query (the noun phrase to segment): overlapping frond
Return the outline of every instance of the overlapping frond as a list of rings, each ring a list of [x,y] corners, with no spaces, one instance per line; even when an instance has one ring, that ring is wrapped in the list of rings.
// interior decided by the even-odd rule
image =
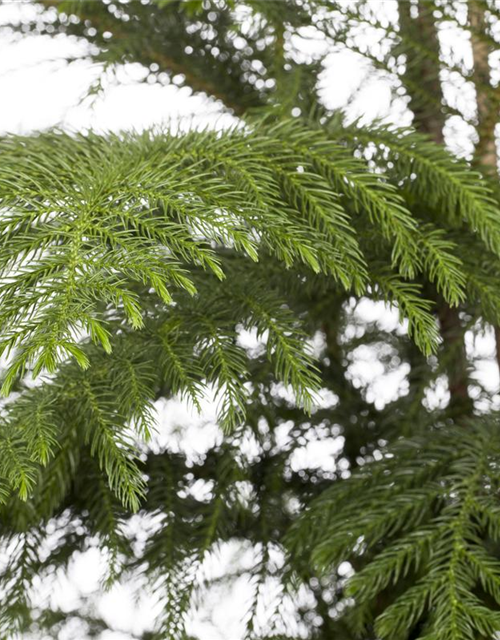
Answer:
[[[338,563],[349,560],[355,569],[346,586],[345,596],[352,599],[352,607],[369,607],[369,624],[374,623],[377,635],[383,638],[403,638],[416,628],[419,637],[455,639],[491,637],[498,631],[500,623],[497,612],[499,571],[495,548],[498,538],[497,512],[498,454],[497,422],[492,421],[454,430],[438,429],[421,441],[403,441],[385,460],[368,465],[349,479],[327,490],[311,507],[289,536],[294,552],[304,553],[310,547],[312,560],[322,571],[333,570]]]
[[[390,173],[403,191],[407,191],[419,204],[420,209],[428,207],[427,214],[435,214],[430,218],[441,222],[446,218],[451,226],[457,227],[466,224],[473,233],[477,233],[486,245],[496,256],[500,252],[500,238],[497,222],[497,211],[498,205],[487,182],[482,180],[480,174],[472,170],[465,161],[454,158],[441,146],[434,143],[424,135],[411,130],[395,130],[385,126],[362,128],[352,125],[338,133],[352,144],[364,148],[370,147],[374,160],[381,159],[383,165],[390,162]]]
[[[355,235],[364,218],[387,243],[392,256],[390,265],[405,278],[425,270],[450,302],[457,303],[462,288],[458,258],[449,258],[452,245],[437,242],[438,232],[420,225],[384,176],[369,171],[364,163],[321,136],[292,122],[279,125],[258,124],[250,132],[192,133],[177,137],[145,135],[126,139],[92,136],[75,138],[53,133],[35,139],[3,140],[2,215],[2,350],[14,354],[3,386],[6,393],[28,365],[36,376],[42,369],[51,372],[68,357],[74,357],[84,369],[88,363],[77,336],[88,335],[108,352],[111,347],[106,322],[112,309],[137,329],[144,323],[137,286],[153,289],[163,304],[170,305],[177,290],[197,295],[191,271],[199,266],[221,279],[224,275],[216,247],[227,247],[254,260],[265,250],[288,266],[301,263],[316,272],[332,275],[345,287],[361,293],[369,282],[366,259]],[[398,156],[397,170],[417,174],[410,187],[421,198],[429,177],[440,176],[439,188],[427,197],[430,207],[445,206],[452,216],[464,216],[489,248],[495,250],[498,225],[487,187],[463,167],[456,170],[452,160],[428,142],[416,144],[407,136],[393,136],[408,152]]]
[[[441,208],[461,217],[483,230],[475,241],[476,253],[493,247],[491,240],[499,232],[488,187],[427,140],[380,130],[383,137],[395,142],[393,167],[386,177],[319,132],[292,121],[277,124],[269,120],[251,120],[248,126],[219,134],[213,132],[119,137],[73,137],[55,133],[33,138],[3,140],[2,152],[6,165],[2,180],[2,321],[3,350],[12,354],[3,389],[7,392],[23,372],[53,372],[71,356],[83,371],[69,391],[57,381],[42,385],[23,410],[26,393],[7,410],[1,445],[9,450],[2,476],[26,498],[33,487],[38,463],[46,464],[55,449],[61,417],[53,417],[54,402],[68,394],[87,418],[86,437],[120,498],[136,508],[142,489],[125,432],[130,424],[146,437],[153,427],[152,401],[165,383],[172,393],[187,395],[197,407],[208,384],[220,397],[220,421],[231,428],[244,421],[251,380],[245,351],[237,344],[238,327],[257,328],[278,380],[290,386],[300,404],[309,411],[319,383],[299,325],[283,299],[268,288],[261,269],[245,284],[254,260],[271,259],[279,269],[294,266],[304,270],[303,280],[319,272],[355,294],[363,291],[397,306],[412,338],[425,354],[432,353],[440,339],[431,301],[423,299],[420,283],[407,279],[421,273],[451,305],[463,300],[465,283],[477,288],[483,276],[462,265],[459,246],[446,239],[443,226],[418,219],[422,206]],[[133,352],[116,349],[113,333],[126,331],[126,325],[149,332],[149,346],[162,361],[161,374]],[[403,189],[407,204],[391,183],[400,172],[415,175]],[[424,196],[423,185],[437,175],[442,177],[437,195]],[[420,198],[415,216],[413,192]],[[235,271],[234,255],[244,260]],[[364,133],[371,141],[378,130]],[[100,346],[89,350],[88,340]]]
[[[296,261],[341,278],[345,286],[363,282],[363,260],[356,243],[353,230],[345,223],[334,227],[336,242],[352,259],[350,266],[328,249],[332,234],[315,215],[331,216],[328,203],[320,204],[315,194],[314,212],[305,218],[299,213],[304,203],[280,187],[281,178],[298,170],[276,153],[272,133],[261,142],[236,131],[222,136],[207,132],[178,138],[147,135],[126,140],[99,137],[75,138],[54,134],[31,140],[4,139],[1,152],[5,169],[2,179],[2,351],[15,351],[9,372],[4,381],[4,392],[8,392],[17,376],[30,364],[35,375],[42,370],[53,372],[61,361],[72,355],[84,369],[89,364],[76,339],[83,331],[109,351],[110,345],[106,324],[107,309],[114,308],[135,328],[142,327],[143,319],[134,282],[153,289],[164,304],[171,304],[174,291],[183,290],[193,295],[197,292],[189,271],[200,265],[220,278],[224,277],[211,244],[228,247],[255,260],[264,247],[289,265]],[[268,158],[275,166],[261,167],[267,144]],[[300,192],[311,199],[314,192],[304,186]],[[337,197],[326,190],[328,198]]]

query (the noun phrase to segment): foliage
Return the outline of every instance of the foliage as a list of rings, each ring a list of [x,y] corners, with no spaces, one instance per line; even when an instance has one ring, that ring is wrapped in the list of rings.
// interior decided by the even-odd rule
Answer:
[[[347,586],[346,595],[353,599],[353,629],[362,634],[368,617],[358,616],[358,609],[375,616],[375,633],[382,638],[405,638],[416,628],[420,638],[464,638],[493,637],[498,627],[499,566],[497,557],[498,529],[498,421],[493,421],[450,430],[442,426],[421,439],[407,439],[394,447],[383,461],[364,467],[350,478],[349,483],[340,483],[325,491],[314,502],[305,519],[290,530],[289,539],[295,553],[311,554],[311,560],[321,573],[349,560],[357,570]]]
[[[125,62],[139,62],[154,80],[185,85],[218,101],[239,118],[223,129],[110,134],[49,132],[1,138],[0,344],[5,364],[0,435],[1,604],[0,637],[63,637],[76,619],[83,637],[102,637],[108,627],[89,596],[69,613],[40,598],[40,584],[53,585],[79,555],[97,547],[106,559],[102,585],[128,584],[139,597],[146,592],[160,604],[157,624],[140,637],[188,640],[192,611],[246,577],[250,594],[244,632],[249,639],[470,639],[494,637],[500,629],[498,422],[490,390],[472,377],[464,338],[500,325],[500,217],[497,187],[474,159],[453,156],[441,142],[441,128],[457,117],[474,120],[435,91],[454,73],[471,83],[470,72],[429,35],[444,26],[462,29],[493,46],[498,10],[494,2],[456,2],[398,3],[399,13],[390,21],[376,15],[370,2],[266,1],[36,2],[36,19],[10,26],[12,33],[67,34],[86,40],[90,57],[110,70]],[[370,62],[373,73],[391,76],[397,97],[403,88],[415,116],[413,128],[357,121],[321,106],[321,55],[304,58],[293,45],[312,29],[323,38],[329,52],[348,50]],[[161,433],[159,415],[181,399],[210,432],[207,397],[216,403],[216,435],[203,452],[188,452],[186,433]],[[385,375],[402,375],[401,389],[381,402],[375,385],[358,373],[365,357],[374,359]],[[250,552],[251,562],[217,578],[206,566],[232,548]],[[332,450],[326,465],[303,460],[309,446]],[[362,314],[383,304],[393,325]],[[430,390],[445,383],[450,399],[432,404]],[[478,6],[488,20],[479,32],[470,19]],[[362,44],[369,30],[379,33],[380,47]]]

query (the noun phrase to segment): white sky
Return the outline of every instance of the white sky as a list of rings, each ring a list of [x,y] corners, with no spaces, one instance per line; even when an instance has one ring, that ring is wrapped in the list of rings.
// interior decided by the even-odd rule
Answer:
[[[140,65],[127,65],[117,75],[118,84],[111,84],[98,100],[80,102],[91,82],[98,77],[100,69],[83,60],[67,65],[63,56],[84,54],[86,48],[75,40],[62,36],[55,37],[27,36],[17,42],[0,35],[0,133],[23,134],[53,126],[77,130],[91,128],[102,131],[144,128],[183,119],[185,127],[195,123],[212,123],[220,117],[220,106],[199,96],[190,96],[190,89],[138,83],[145,75]],[[352,108],[352,115],[370,119],[387,117],[390,103],[390,90],[386,79],[366,80],[367,68],[354,54],[331,55],[322,78],[321,94],[328,107],[343,107],[354,92],[358,92]],[[243,579],[237,581],[230,592],[216,592],[212,597],[214,606],[211,613],[206,606],[193,618],[189,630],[204,640],[239,640],[242,630],[240,620],[249,596],[248,583]],[[182,404],[170,402],[167,406],[159,405],[159,419],[164,437],[174,425],[180,429],[184,446],[205,448],[218,436],[213,409],[209,405],[202,418],[190,415]],[[74,607],[81,595],[96,592],[102,567],[102,556],[91,550],[73,563],[67,577],[49,588],[50,597],[64,607]],[[111,623],[120,629],[138,632],[154,622],[155,605],[149,598],[134,605],[127,587],[115,587],[100,600],[99,609]],[[350,367],[352,376],[363,384],[370,383],[370,400],[383,404],[393,398],[404,383],[405,371],[401,369],[385,376],[373,350],[360,347]],[[468,351],[477,358],[477,374],[495,392],[498,388],[498,370],[492,358],[493,346],[491,335],[487,334],[483,338],[468,339]],[[316,463],[329,468],[342,439],[318,442],[313,436],[294,463],[300,467]],[[357,311],[364,319],[377,320],[388,328],[394,326],[395,316],[381,306],[366,302]],[[28,3],[13,0],[0,5],[0,24],[23,12],[33,11]],[[234,564],[241,548],[227,548],[223,557],[213,561],[212,572]],[[446,388],[442,383],[429,393],[428,402],[438,404],[446,400]],[[401,104],[390,116],[400,124],[409,125],[409,117]],[[119,633],[107,633],[102,636],[104,640],[119,640],[130,637]],[[69,628],[66,640],[84,640],[75,628]],[[301,43],[305,52],[322,44]],[[251,562],[251,553],[237,561],[244,564]],[[219,123],[230,123],[232,119],[226,116]]]
[[[188,87],[180,89],[173,85],[163,86],[136,83],[148,75],[139,64],[128,64],[118,72],[118,85],[108,87],[103,99],[97,99],[91,107],[89,101],[79,104],[89,86],[100,74],[99,67],[83,60],[68,64],[63,60],[65,56],[83,56],[88,48],[75,38],[60,35],[56,37],[28,35],[17,41],[5,37],[0,40],[0,87],[2,98],[0,117],[0,132],[23,133],[52,126],[60,126],[78,130],[90,127],[99,130],[139,129],[168,122],[179,117],[188,118],[193,115],[205,122],[212,120],[220,107],[199,96],[192,96]],[[321,82],[321,97],[330,108],[343,107],[355,90],[359,92],[352,112],[354,117],[362,115],[369,119],[387,117],[390,103],[390,89],[386,80],[367,80],[368,69],[358,55],[346,53],[329,56]],[[4,1],[0,6],[0,24],[34,12],[29,3],[18,0]],[[324,49],[324,44],[313,38],[295,38],[293,43],[307,57]],[[401,109],[395,116],[409,125],[408,113],[404,116]],[[374,0],[386,9],[394,0]]]

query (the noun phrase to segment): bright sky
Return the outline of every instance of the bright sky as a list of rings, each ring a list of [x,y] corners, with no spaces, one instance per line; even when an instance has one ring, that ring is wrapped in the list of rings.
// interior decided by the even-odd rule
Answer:
[[[53,126],[77,130],[91,128],[102,131],[109,130],[138,129],[182,120],[184,126],[209,123],[230,124],[232,120],[227,116],[221,119],[221,107],[199,96],[191,97],[189,89],[144,82],[145,72],[139,65],[126,65],[96,101],[82,100],[88,87],[99,75],[100,69],[83,60],[68,64],[62,59],[69,55],[76,57],[85,53],[85,47],[72,38],[28,36],[16,41],[0,33],[0,133],[23,134]],[[321,80],[323,99],[329,107],[342,107],[355,92],[356,97],[351,107],[352,117],[386,118],[389,112],[390,90],[386,78],[366,80],[367,68],[354,54],[330,55]],[[204,640],[238,640],[241,636],[241,617],[249,597],[248,581],[244,578],[236,581],[231,589],[213,592],[203,607],[193,616],[189,630]],[[190,454],[197,455],[219,436],[212,405],[208,405],[202,417],[191,415],[181,403],[171,402],[158,405],[161,438],[178,438],[179,446],[194,448]],[[97,551],[90,551],[73,563],[67,576],[56,585],[41,585],[41,589],[62,607],[72,608],[76,606],[81,596],[97,592],[103,559]],[[99,600],[99,609],[116,628],[137,633],[153,623],[155,603],[146,598],[138,603],[132,602],[130,588],[114,587]],[[404,388],[405,368],[386,375],[373,349],[359,347],[351,365],[351,376],[369,386],[370,399],[379,403],[387,402]],[[468,341],[469,352],[477,358],[476,373],[494,391],[498,389],[498,372],[492,357],[493,342],[490,334],[473,342],[471,336]],[[320,442],[314,435],[294,462],[299,468],[314,464],[329,467],[341,443],[341,437]],[[212,558],[205,569],[212,574],[235,565],[244,566],[252,562],[252,553],[235,546],[226,548],[222,557]],[[360,318],[375,319],[388,328],[394,327],[398,317],[381,306],[366,301],[356,311]],[[29,3],[13,0],[0,5],[0,24],[33,10]],[[446,388],[441,382],[428,395],[428,402],[438,404],[446,400]],[[389,113],[393,120],[406,126],[410,121],[403,104],[396,105],[396,111]],[[305,41],[295,43],[308,55],[323,44]],[[130,637],[119,632],[103,634],[103,640],[120,640]],[[67,640],[85,640],[75,627],[69,627]],[[455,142],[467,146],[466,136]],[[391,10],[391,0],[384,4],[384,10]],[[463,48],[467,56],[467,42]]]
[[[89,100],[80,103],[89,86],[100,74],[100,68],[82,59],[67,65],[64,58],[70,56],[78,57],[86,53],[87,47],[75,38],[28,35],[17,41],[5,36],[0,41],[0,88],[2,92],[2,103],[0,115],[0,132],[23,133],[52,126],[61,126],[78,130],[89,127],[100,130],[140,129],[181,118],[195,117],[202,122],[212,122],[220,107],[199,96],[191,96],[188,87],[180,89],[173,85],[164,86],[141,82],[148,74],[140,64],[129,64],[122,67],[106,91],[104,96],[91,104]],[[344,106],[353,93],[357,92],[352,110],[353,116],[364,116],[368,119],[387,117],[390,103],[390,90],[386,80],[367,80],[368,69],[358,56],[347,53],[330,56],[321,80],[321,94],[326,104],[332,108]],[[29,1],[5,0],[0,6],[0,24],[34,13]],[[294,44],[307,57],[324,49],[324,42],[308,37],[294,39]],[[393,0],[381,3],[385,11],[393,4]],[[395,116],[400,120],[403,116],[401,108]],[[408,114],[401,124],[409,124]]]

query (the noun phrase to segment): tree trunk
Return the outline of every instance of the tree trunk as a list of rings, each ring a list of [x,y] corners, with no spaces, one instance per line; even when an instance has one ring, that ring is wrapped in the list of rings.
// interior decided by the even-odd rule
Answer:
[[[400,18],[400,29],[406,48],[409,41],[414,43],[416,63],[411,59],[411,52],[407,53],[406,72],[404,78],[414,118],[413,124],[416,129],[428,135],[439,144],[444,144],[444,133],[445,117],[443,109],[443,97],[439,71],[440,48],[435,19],[433,15],[434,3],[423,0],[417,2],[418,16],[412,18],[412,3],[408,0],[400,0],[398,5]],[[446,361],[446,370],[449,382],[450,398],[450,412],[453,416],[466,415],[472,412],[473,404],[468,393],[468,365],[464,341],[464,332],[457,307],[450,307],[443,299],[437,301],[437,312],[443,344],[443,354]]]
[[[497,178],[497,154],[495,132],[498,116],[498,99],[494,92],[490,82],[490,72],[489,59],[490,47],[485,37],[486,27],[485,13],[481,2],[477,0],[469,0],[469,23],[471,30],[471,40],[474,68],[474,81],[477,99],[478,142],[475,151],[475,162],[486,173]]]
[[[474,82],[476,90],[477,104],[477,123],[478,142],[476,146],[474,160],[477,167],[485,174],[498,180],[498,164],[495,131],[498,118],[499,106],[498,96],[493,92],[490,81],[490,71],[489,58],[490,48],[485,38],[486,24],[484,9],[479,0],[470,0],[468,17],[471,30],[471,40],[474,68]],[[494,327],[496,346],[496,355],[497,363],[500,370],[500,327]]]

